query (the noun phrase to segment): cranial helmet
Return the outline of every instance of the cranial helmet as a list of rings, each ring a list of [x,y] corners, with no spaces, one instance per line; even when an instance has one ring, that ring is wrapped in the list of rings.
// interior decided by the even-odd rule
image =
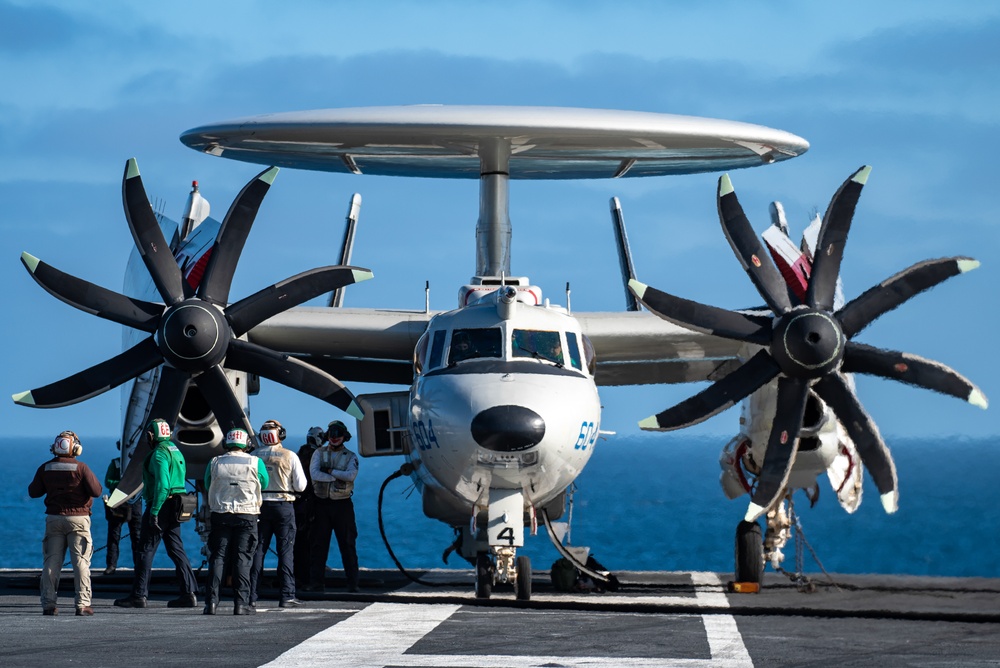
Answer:
[[[170,425],[164,420],[156,417],[149,422],[146,432],[149,439],[153,444],[157,444],[161,442],[170,440],[172,433]]]
[[[307,434],[307,444],[311,445],[314,447],[321,447],[326,439],[326,432],[320,427],[317,426],[310,428]]]
[[[225,445],[226,449],[237,448],[245,450],[249,447],[249,435],[244,429],[238,428],[233,428],[228,431],[225,438]]]
[[[56,456],[69,457],[76,457],[82,454],[82,446],[79,439],[75,433],[67,430],[60,433],[55,439],[53,443],[50,447],[50,451]]]
[[[345,443],[351,440],[351,435],[344,423],[336,420],[331,422],[328,424],[327,437],[335,437],[342,436],[344,444]]]
[[[267,420],[261,427],[259,433],[261,442],[265,445],[271,446],[276,445],[285,440],[286,436],[286,429],[276,420]]]

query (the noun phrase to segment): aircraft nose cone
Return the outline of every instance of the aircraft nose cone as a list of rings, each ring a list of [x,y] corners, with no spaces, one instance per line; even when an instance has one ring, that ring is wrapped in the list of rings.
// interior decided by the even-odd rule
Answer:
[[[540,415],[528,408],[512,405],[492,407],[481,412],[474,417],[471,424],[471,430],[474,440],[484,448],[499,452],[514,452],[527,449],[537,444],[543,439],[545,432],[545,424]]]

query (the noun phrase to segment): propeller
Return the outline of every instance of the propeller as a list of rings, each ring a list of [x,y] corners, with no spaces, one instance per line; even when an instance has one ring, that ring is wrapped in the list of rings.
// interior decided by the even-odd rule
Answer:
[[[843,254],[855,209],[871,168],[864,165],[846,180],[833,197],[822,221],[804,303],[798,304],[750,226],[727,174],[720,177],[717,194],[720,222],[734,252],[774,317],[730,311],[675,297],[632,279],[628,287],[648,309],[663,319],[697,331],[760,346],[760,350],[738,368],[694,396],[638,423],[643,430],[669,431],[696,424],[724,410],[777,378],[776,412],[760,472],[745,519],[753,522],[780,498],[795,458],[808,393],[813,392],[831,408],[855,444],[863,463],[877,485],[884,509],[891,513],[898,508],[897,476],[892,457],[876,426],[862,406],[845,374],[859,373],[888,378],[953,396],[985,409],[989,405],[984,394],[967,379],[943,364],[905,353],[875,348],[850,340],[874,320],[918,294],[955,275],[977,268],[980,262],[963,256],[920,262],[878,284],[836,311],[834,300]]]
[[[256,374],[318,398],[360,419],[364,416],[352,393],[333,376],[301,361],[239,338],[264,320],[322,294],[372,277],[370,270],[348,266],[330,266],[301,273],[229,305],[229,293],[236,266],[261,203],[278,171],[274,166],[258,174],[237,196],[221,225],[203,277],[196,291],[184,278],[149,204],[135,158],[126,163],[123,181],[123,204],[131,233],[163,304],[130,298],[62,272],[25,252],[21,261],[42,288],[76,308],[120,324],[150,333],[149,337],[119,355],[53,383],[13,395],[15,403],[36,408],[53,408],[74,404],[104,392],[160,366],[159,382],[150,414],[175,425],[187,387],[193,382],[200,388],[223,431],[235,425],[253,433],[249,420],[225,373],[225,368]],[[144,442],[140,442],[111,503],[123,501],[140,489]]]

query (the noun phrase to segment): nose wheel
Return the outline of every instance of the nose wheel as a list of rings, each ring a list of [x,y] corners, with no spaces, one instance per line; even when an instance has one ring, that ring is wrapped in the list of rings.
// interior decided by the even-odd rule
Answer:
[[[530,558],[526,556],[519,556],[516,560],[516,571],[515,588],[517,600],[530,600],[531,596],[531,586],[532,572]]]
[[[488,552],[478,552],[476,559],[476,571],[475,588],[476,598],[487,599],[491,597],[495,574],[495,567],[493,561]]]
[[[475,590],[476,598],[483,599],[490,599],[494,586],[498,583],[511,583],[514,587],[517,600],[529,601],[531,597],[532,583],[532,571],[530,558],[526,556],[515,556],[515,550],[511,548],[494,548],[495,552],[478,552],[476,558],[476,567]]]

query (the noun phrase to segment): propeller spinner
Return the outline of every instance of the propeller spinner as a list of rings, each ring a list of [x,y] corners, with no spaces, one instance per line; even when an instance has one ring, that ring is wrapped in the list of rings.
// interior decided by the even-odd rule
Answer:
[[[664,320],[698,331],[761,346],[761,350],[734,371],[696,395],[639,423],[643,430],[671,431],[698,423],[724,410],[777,377],[777,408],[760,473],[745,519],[753,522],[779,499],[795,460],[808,392],[813,391],[830,407],[853,440],[865,466],[877,485],[885,511],[892,513],[898,508],[897,478],[893,459],[875,424],[861,404],[844,373],[862,373],[892,379],[957,397],[986,409],[987,397],[964,377],[942,364],[902,352],[883,350],[851,341],[861,330],[883,314],[950,277],[979,267],[979,262],[963,256],[920,262],[875,286],[835,312],[832,307],[844,249],[856,206],[871,169],[865,165],[846,180],[835,194],[823,218],[804,303],[798,303],[760,243],[740,205],[728,175],[720,178],[717,197],[721,225],[739,261],[774,315],[770,318],[716,308],[670,295],[633,280],[628,285],[645,306]]]
[[[329,266],[301,273],[229,305],[230,288],[236,265],[261,203],[279,169],[272,167],[263,171],[244,187],[227,213],[211,251],[204,275],[195,292],[182,274],[147,199],[135,159],[127,161],[123,182],[123,200],[126,217],[137,247],[164,304],[130,298],[67,274],[24,252],[21,260],[32,276],[44,289],[63,301],[86,312],[152,334],[148,338],[115,357],[49,385],[13,395],[15,403],[38,408],[52,408],[74,404],[104,392],[161,365],[159,384],[150,414],[175,425],[189,382],[197,383],[221,427],[239,426],[253,433],[247,417],[224,372],[224,368],[256,374],[318,398],[360,419],[363,415],[352,393],[331,375],[297,359],[239,338],[265,320],[319,295],[373,277],[368,269],[346,266]],[[147,446],[141,439],[112,501],[113,506],[134,494],[141,486],[141,464]]]

